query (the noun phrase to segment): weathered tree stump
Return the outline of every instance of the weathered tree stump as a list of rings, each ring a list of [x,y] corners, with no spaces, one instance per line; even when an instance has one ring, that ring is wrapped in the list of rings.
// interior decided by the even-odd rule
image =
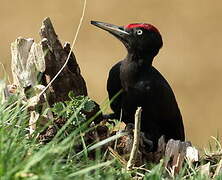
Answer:
[[[55,32],[51,22],[49,18],[46,18],[43,22],[40,33],[42,40],[40,43],[35,43],[33,39],[18,38],[11,46],[12,58],[12,64],[13,84],[17,85],[19,91],[21,92],[27,88],[35,87],[37,85],[41,84],[47,86],[49,83],[49,87],[47,90],[47,98],[50,105],[54,104],[55,102],[67,100],[69,91],[73,91],[76,96],[81,95],[87,96],[87,91],[86,84],[82,76],[74,54],[71,51],[69,43],[65,43],[63,48]],[[57,74],[61,70],[56,79],[51,83],[50,82]],[[60,70],[64,64],[65,65],[64,69]],[[38,77],[41,73],[43,76]]]
[[[13,86],[8,87],[16,87],[20,95],[22,95],[24,102],[27,102],[30,110],[30,134],[36,129],[36,123],[43,125],[52,120],[52,114],[50,110],[46,117],[41,117],[40,114],[47,108],[52,107],[53,104],[57,102],[68,100],[68,94],[71,90],[75,96],[83,95],[87,97],[87,89],[85,81],[82,76],[74,54],[71,50],[69,43],[65,43],[64,48],[61,44],[49,18],[47,18],[43,21],[40,33],[42,39],[40,43],[35,43],[32,38],[27,39],[19,37],[11,46],[12,62]],[[52,125],[43,133],[53,138],[56,132],[54,126]],[[85,112],[88,119],[100,110],[99,105],[95,103],[96,105],[93,111],[89,113]],[[102,118],[101,114],[95,121],[99,122]],[[56,121],[53,123],[64,123],[66,122],[62,120],[60,121]],[[9,92],[12,90],[8,89],[4,92]],[[42,111],[39,113],[39,108]]]
[[[87,96],[87,90],[85,81],[82,76],[80,70],[73,52],[70,52],[70,44],[65,42],[64,48],[61,44],[56,34],[51,22],[49,18],[46,18],[43,22],[40,32],[42,39],[41,43],[42,45],[42,49],[44,53],[45,64],[45,68],[43,80],[43,85],[47,85],[56,75],[60,71],[62,67],[66,62],[68,57],[68,62],[67,64],[58,76],[49,87],[49,92],[48,99],[50,106],[56,102],[63,101],[68,99],[68,92],[73,91],[76,96],[81,95]]]

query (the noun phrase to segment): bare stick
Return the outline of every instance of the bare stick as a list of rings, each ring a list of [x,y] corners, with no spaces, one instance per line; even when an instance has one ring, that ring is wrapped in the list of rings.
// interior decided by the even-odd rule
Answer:
[[[131,170],[135,164],[137,157],[137,153],[139,146],[140,138],[140,134],[141,120],[141,116],[142,108],[140,107],[138,107],[135,114],[135,125],[134,134],[133,145],[130,155],[130,157],[127,164],[127,170]]]

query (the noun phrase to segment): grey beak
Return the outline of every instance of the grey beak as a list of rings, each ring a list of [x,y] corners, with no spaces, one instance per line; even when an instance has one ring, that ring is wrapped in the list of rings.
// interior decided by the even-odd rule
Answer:
[[[125,39],[125,36],[127,36],[130,34],[124,30],[121,26],[117,26],[112,24],[101,22],[95,21],[91,21],[91,24],[96,26],[100,28],[109,32],[115,36],[121,39]]]

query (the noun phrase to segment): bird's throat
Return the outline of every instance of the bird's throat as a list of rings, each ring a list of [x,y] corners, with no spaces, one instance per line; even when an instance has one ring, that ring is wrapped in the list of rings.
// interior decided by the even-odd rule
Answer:
[[[130,88],[134,87],[135,84],[138,80],[140,76],[140,73],[145,70],[145,71],[147,70],[148,71],[150,67],[151,69],[152,63],[152,59],[146,58],[147,59],[140,58],[137,56],[130,54],[128,54],[126,58],[122,61],[120,68],[120,77],[123,88],[123,89],[127,91]]]

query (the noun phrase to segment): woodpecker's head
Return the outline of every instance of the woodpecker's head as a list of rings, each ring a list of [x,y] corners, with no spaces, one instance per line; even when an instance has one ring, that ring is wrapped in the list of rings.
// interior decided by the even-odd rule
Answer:
[[[153,57],[157,55],[159,51],[163,44],[161,35],[157,28],[150,24],[141,23],[137,23],[131,24],[124,26],[118,26],[106,23],[95,21],[91,21],[91,25],[92,24],[98,27],[107,31],[113,35],[117,38],[124,44],[127,49],[129,53],[135,53],[139,56],[145,57],[148,56]]]

